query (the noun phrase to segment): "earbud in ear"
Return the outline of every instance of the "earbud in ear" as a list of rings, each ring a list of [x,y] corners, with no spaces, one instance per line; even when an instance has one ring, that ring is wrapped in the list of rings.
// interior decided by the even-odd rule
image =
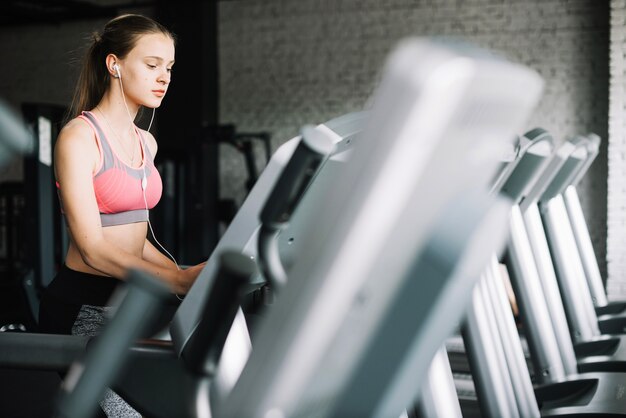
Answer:
[[[118,78],[122,77],[121,76],[121,73],[119,65],[116,63],[114,63],[112,68],[114,69],[116,73]]]

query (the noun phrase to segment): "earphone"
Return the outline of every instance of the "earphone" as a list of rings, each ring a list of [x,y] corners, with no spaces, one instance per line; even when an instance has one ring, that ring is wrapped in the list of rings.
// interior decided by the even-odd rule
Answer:
[[[117,77],[121,79],[121,73],[119,65],[116,63],[114,63],[112,68],[116,71]]]

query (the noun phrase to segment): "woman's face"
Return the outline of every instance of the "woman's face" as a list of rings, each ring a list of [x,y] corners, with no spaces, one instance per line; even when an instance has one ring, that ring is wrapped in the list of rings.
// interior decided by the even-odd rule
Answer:
[[[135,46],[119,63],[124,92],[128,101],[151,108],[156,108],[160,106],[170,84],[172,67],[174,63],[175,49],[173,40],[165,34],[148,34],[140,37]]]

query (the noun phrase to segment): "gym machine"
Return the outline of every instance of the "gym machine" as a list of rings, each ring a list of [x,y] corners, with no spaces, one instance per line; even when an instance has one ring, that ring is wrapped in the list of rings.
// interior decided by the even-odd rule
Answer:
[[[503,315],[502,310],[511,311],[510,302],[503,306],[497,305],[491,308],[485,302],[484,292],[492,286],[504,286],[499,273],[499,266],[496,253],[491,259],[472,295],[472,303],[461,329],[464,342],[452,352],[456,367],[464,371],[470,371],[475,386],[460,394],[463,410],[472,416],[538,416],[538,410],[534,399],[528,367],[521,345],[517,346],[509,342],[515,338],[519,338],[512,315],[508,314],[511,319],[499,322],[494,319]],[[534,183],[550,159],[554,146],[552,137],[533,130],[519,138],[518,150],[514,159],[506,165],[492,188],[492,192],[498,192],[508,197],[514,202],[528,194],[529,184]],[[485,344],[496,332],[505,336],[502,344]],[[461,362],[469,363],[469,367]]]
[[[601,334],[624,334],[626,330],[626,313],[624,313],[624,303],[618,302],[608,303],[597,263],[576,190],[576,185],[584,175],[597,154],[600,138],[595,135],[578,138],[585,157],[573,168],[564,167],[554,179],[553,192],[541,197],[541,213],[551,247],[551,252],[557,275],[566,303],[566,311],[572,327],[579,331],[575,335],[577,341],[586,341]],[[574,262],[569,262],[571,258],[575,258]],[[573,301],[575,295],[577,301]]]
[[[624,336],[615,334],[609,335],[602,334],[590,292],[563,199],[563,191],[572,187],[586,171],[596,154],[588,154],[589,137],[574,137],[562,145],[572,151],[567,155],[560,153],[562,163],[557,169],[546,172],[544,176],[546,187],[539,200],[539,205],[530,205],[525,215],[526,226],[532,239],[533,250],[536,260],[541,260],[540,276],[548,306],[554,312],[558,311],[559,315],[552,315],[552,321],[555,328],[563,328],[569,325],[571,336],[564,332],[557,334],[560,347],[567,347],[573,338],[576,360],[564,357],[565,364],[570,364],[570,371],[577,367],[579,371],[624,371],[626,364],[626,341]],[[615,331],[619,320],[612,314],[606,314],[604,318],[609,317]],[[567,319],[563,320],[563,311]],[[550,286],[555,291],[549,292]]]
[[[13,158],[24,153],[32,152],[34,145],[34,139],[32,133],[27,130],[20,118],[8,105],[4,100],[0,99],[0,168],[8,163]]]
[[[545,232],[550,250],[551,258],[564,302],[566,312],[575,341],[584,341],[600,333],[591,295],[581,260],[561,194],[586,164],[588,157],[585,137],[576,137],[567,142],[573,150],[564,160],[560,168],[545,176],[549,181],[538,202],[538,209],[545,228]],[[567,250],[567,258],[562,257]]]
[[[554,278],[554,273],[541,223],[534,222],[538,213],[537,202],[541,195],[542,191],[548,187],[552,173],[556,172],[563,166],[564,162],[575,150],[571,143],[567,142],[557,144],[548,132],[539,128],[530,131],[527,135],[531,137],[548,138],[552,141],[554,150],[534,178],[527,177],[523,171],[518,173],[519,179],[526,179],[526,190],[512,197],[519,203],[520,211],[523,215],[526,234],[522,237],[519,251],[525,251],[525,235],[529,241],[534,262],[526,265],[519,263],[517,267],[523,277],[532,277],[525,282],[526,286],[517,286],[514,292],[525,292],[525,297],[518,298],[520,305],[527,303],[527,307],[521,310],[522,323],[531,323],[540,322],[542,318],[550,323],[557,340],[567,342],[558,345],[557,349],[565,364],[575,364],[575,358],[569,347],[571,343],[571,337],[562,303],[549,303],[544,305],[542,301],[546,298],[552,299],[561,297],[556,280],[543,279],[551,273]],[[535,371],[540,374],[551,373],[548,360],[542,358],[541,351],[534,353],[535,365]],[[530,345],[529,351],[544,338],[545,329],[541,328],[531,328],[526,330],[526,337],[536,343]],[[538,318],[528,318],[529,315],[537,315]],[[574,372],[575,368],[571,367],[567,372]],[[512,256],[510,262],[516,263]],[[550,338],[545,338],[549,345]]]
[[[68,238],[64,227],[56,194],[52,164],[52,153],[55,139],[58,133],[65,110],[62,106],[32,103],[24,103],[22,107],[23,121],[30,134],[29,148],[23,150],[23,182],[13,186],[5,185],[2,190],[10,192],[3,196],[4,212],[2,228],[7,238],[12,238],[5,254],[7,258],[2,260],[4,273],[1,281],[2,293],[12,301],[2,306],[2,313],[6,315],[0,324],[3,328],[34,331],[38,320],[39,292],[47,286],[54,276],[61,261],[68,244]],[[13,304],[17,305],[12,312],[8,312]]]
[[[606,293],[598,264],[580,202],[576,188],[578,184],[598,154],[601,140],[599,136],[594,134],[590,134],[586,136],[587,153],[587,161],[562,194],[572,229],[575,238],[594,306],[598,315],[609,313],[615,313],[626,310],[626,306],[624,302],[616,301],[609,302]]]
[[[22,309],[22,305],[16,301],[20,299],[15,297],[15,288],[21,288],[21,284],[12,279],[19,269],[14,260],[19,259],[24,259],[24,252],[19,239],[22,234],[18,227],[22,222],[24,202],[23,185],[17,182],[5,182],[0,185],[0,293],[3,297],[0,304],[3,308],[0,314],[0,332],[8,329],[24,327],[32,315]],[[4,101],[0,100],[0,168],[18,155],[32,153],[35,142],[33,136],[27,129],[22,120]]]

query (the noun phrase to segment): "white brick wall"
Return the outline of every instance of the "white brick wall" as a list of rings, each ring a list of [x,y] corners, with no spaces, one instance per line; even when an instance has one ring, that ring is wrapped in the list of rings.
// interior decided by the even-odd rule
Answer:
[[[610,63],[609,129],[608,188],[607,215],[608,219],[607,250],[607,267],[608,271],[607,292],[611,299],[626,298],[626,158],[626,62],[624,54],[626,53],[626,0],[611,0]]]
[[[454,0],[423,1],[409,0],[272,0],[248,0],[220,3],[220,109],[222,121],[235,123],[242,130],[267,130],[273,134],[274,147],[297,134],[299,128],[306,123],[317,123],[363,107],[376,83],[378,72],[388,52],[399,38],[412,35],[454,36],[498,52],[510,59],[536,69],[546,80],[546,88],[542,99],[527,128],[538,126],[549,129],[557,139],[592,131],[601,136],[603,143],[599,157],[580,186],[580,193],[595,249],[604,272],[606,247],[606,149],[608,106],[608,3],[594,0],[468,0],[461,2]],[[222,164],[222,188],[224,196],[241,198],[244,179],[236,155]]]

